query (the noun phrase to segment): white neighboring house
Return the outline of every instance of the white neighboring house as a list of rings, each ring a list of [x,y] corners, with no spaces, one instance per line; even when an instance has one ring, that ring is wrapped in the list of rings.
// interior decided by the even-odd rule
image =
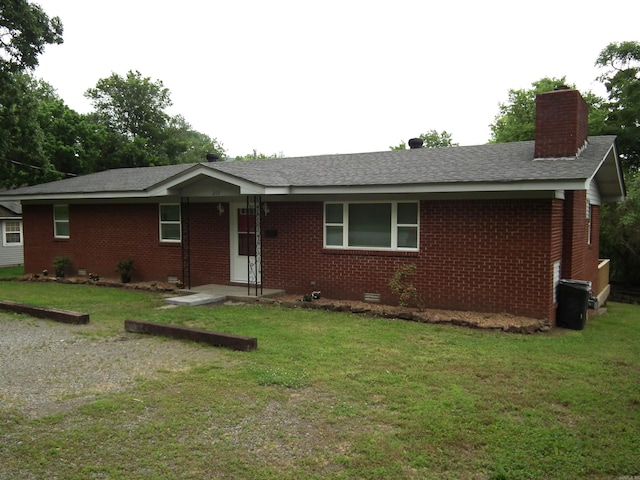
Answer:
[[[0,202],[0,233],[2,237],[0,241],[0,267],[20,265],[24,263],[23,235],[22,212],[22,208],[20,202]]]

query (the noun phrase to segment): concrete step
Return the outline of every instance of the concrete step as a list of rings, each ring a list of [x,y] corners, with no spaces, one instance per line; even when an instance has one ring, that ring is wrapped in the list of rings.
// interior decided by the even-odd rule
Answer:
[[[174,305],[182,305],[193,306],[202,305],[219,302],[226,300],[227,296],[225,295],[221,295],[202,293],[198,293],[194,294],[188,295],[183,296],[173,297],[165,299],[166,303]]]

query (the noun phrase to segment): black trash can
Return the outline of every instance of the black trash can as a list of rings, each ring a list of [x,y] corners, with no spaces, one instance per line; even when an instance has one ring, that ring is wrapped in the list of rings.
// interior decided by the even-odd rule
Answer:
[[[556,326],[577,330],[582,330],[585,326],[591,289],[591,282],[575,280],[567,280],[563,279],[559,281],[557,296],[558,304],[556,315]]]

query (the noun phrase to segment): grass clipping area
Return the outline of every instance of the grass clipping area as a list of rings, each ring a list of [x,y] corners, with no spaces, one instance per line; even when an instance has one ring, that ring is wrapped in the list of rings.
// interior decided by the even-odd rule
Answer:
[[[247,353],[190,344],[179,369],[151,364],[129,383],[84,397],[76,391],[74,407],[54,414],[26,416],[19,405],[6,409],[0,401],[0,478],[221,479],[341,479],[364,478],[391,479],[526,479],[615,478],[639,475],[640,453],[640,306],[610,303],[609,313],[589,321],[584,331],[554,330],[544,335],[508,335],[499,330],[481,330],[405,321],[312,309],[288,309],[273,305],[155,308],[163,303],[161,294],[48,283],[2,284],[3,296],[18,302],[38,301],[53,307],[90,311],[92,325],[76,327],[79,337],[95,342],[87,361],[100,356],[100,345],[121,336],[124,318],[138,318],[259,338],[259,350]],[[171,358],[173,346],[185,343],[154,338],[145,358]],[[109,363],[101,362],[101,369],[120,368],[128,359],[126,347]],[[0,315],[0,323],[23,321],[16,315]]]

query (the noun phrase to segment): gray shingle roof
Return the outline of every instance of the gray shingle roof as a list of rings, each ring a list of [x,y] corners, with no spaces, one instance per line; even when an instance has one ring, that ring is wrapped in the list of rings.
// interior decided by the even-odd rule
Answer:
[[[265,160],[252,162],[241,162],[210,164],[211,168],[266,186],[342,186],[438,183],[537,181],[571,179],[586,179],[592,175],[612,145],[615,137],[611,136],[589,137],[588,147],[576,158],[534,160],[534,142],[530,141],[476,146],[392,151]]]
[[[497,183],[509,182],[578,180],[591,178],[614,143],[615,136],[596,136],[588,138],[588,146],[576,157],[557,159],[534,159],[534,141],[429,149],[421,149],[274,159],[242,162],[203,163],[204,167],[265,187],[301,187],[454,184],[463,184],[476,182]],[[144,192],[159,183],[177,176],[194,167],[194,163],[170,166],[116,169],[39,185],[21,188],[7,193],[12,196],[107,193]]]

